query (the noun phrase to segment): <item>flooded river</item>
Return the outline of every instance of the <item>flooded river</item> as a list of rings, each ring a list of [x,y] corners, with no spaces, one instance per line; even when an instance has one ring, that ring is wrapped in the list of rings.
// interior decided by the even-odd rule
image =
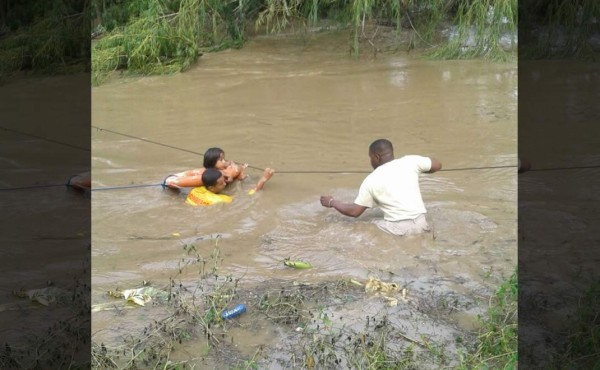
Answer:
[[[486,276],[510,276],[517,263],[517,168],[447,171],[421,176],[421,192],[435,233],[403,238],[384,234],[371,222],[382,214],[371,209],[355,220],[319,205],[319,196],[330,194],[342,201],[353,202],[360,184],[369,171],[368,145],[377,138],[387,138],[394,144],[396,158],[408,153],[436,157],[446,170],[478,167],[517,166],[517,65],[481,61],[431,61],[402,53],[350,59],[345,38],[324,36],[313,42],[291,39],[255,38],[242,49],[203,55],[190,71],[172,76],[120,79],[92,89],[92,125],[147,140],[142,140],[92,128],[93,191],[92,196],[92,304],[108,301],[106,290],[139,286],[143,280],[164,284],[179,273],[183,244],[194,243],[202,256],[210,254],[215,244],[203,241],[219,234],[223,271],[242,278],[242,285],[278,279],[314,282],[339,278],[364,279],[371,275],[392,273],[397,281],[407,285],[424,277],[441,279],[452,292],[474,291],[486,285]],[[185,205],[183,196],[156,186],[108,190],[104,188],[139,184],[158,185],[166,175],[202,166],[201,152],[214,145],[225,149],[226,158],[258,168],[271,167],[277,171],[262,191],[250,197],[247,192],[262,172],[248,168],[249,179],[226,191],[234,196],[233,204],[204,208]],[[107,329],[128,330],[128,323],[116,321],[112,311],[93,314],[92,331],[95,340],[106,338]],[[312,263],[315,268],[301,272],[283,267],[282,260],[287,257]],[[182,280],[194,280],[198,271],[182,271]],[[309,171],[365,171],[361,173],[313,173]]]

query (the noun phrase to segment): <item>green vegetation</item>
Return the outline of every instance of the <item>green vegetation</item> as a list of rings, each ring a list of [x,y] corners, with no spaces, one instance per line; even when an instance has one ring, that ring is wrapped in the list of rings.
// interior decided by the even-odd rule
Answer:
[[[435,58],[485,58],[506,60],[515,53],[503,50],[499,43],[500,37],[516,34],[517,0],[480,1],[470,0],[429,0],[425,1],[353,0],[349,1],[331,0],[161,0],[149,1],[95,0],[92,7],[95,13],[95,34],[104,36],[94,44],[92,55],[93,83],[99,85],[113,70],[122,69],[134,74],[167,73],[182,71],[189,67],[201,53],[242,46],[252,29],[257,32],[278,33],[299,29],[318,29],[320,24],[334,24],[334,29],[351,31],[350,52],[359,56],[361,44],[368,42],[377,51],[372,39],[380,28],[394,29],[397,35],[405,32],[411,35],[408,48],[421,47],[433,48],[431,56]],[[446,41],[438,30],[452,27],[458,25]],[[369,37],[369,28],[374,30]]]
[[[72,1],[67,0],[52,2],[42,0],[32,1],[25,1],[14,0],[2,2],[0,6],[0,79],[5,79],[17,71],[28,70],[47,74],[54,73],[80,72],[89,69],[89,56],[90,52],[89,37],[89,9],[85,8],[86,2]]]
[[[130,19],[125,27],[117,27],[94,45],[92,57],[93,75],[92,80],[94,84],[98,84],[106,77],[108,72],[124,66],[130,71],[145,74],[156,74],[177,72],[187,69],[199,56],[197,41],[201,34],[200,22],[197,15],[199,2],[195,0],[181,0],[177,12],[170,12],[158,2],[149,2],[149,8],[141,12],[140,16]]]
[[[445,44],[435,50],[431,55],[437,58],[443,58],[454,59],[484,57],[494,60],[505,60],[516,56],[503,50],[501,43],[501,37],[510,37],[510,44],[514,44],[517,32],[517,0],[502,0],[493,2],[487,1],[481,1],[459,2],[455,17],[456,31]]]
[[[561,58],[566,57],[592,59],[594,52],[589,39],[594,35],[598,35],[597,21],[600,17],[600,2],[593,0],[577,0],[565,2],[556,0],[549,1],[537,0],[531,0],[521,3],[523,16],[519,21],[522,28],[527,31],[522,33],[524,37],[519,41],[525,46],[520,57],[529,59],[546,58]]]
[[[457,296],[452,309],[438,307],[442,296],[447,302],[455,296],[439,295],[410,295],[398,305],[400,317],[394,306],[371,315],[364,316],[355,309],[374,297],[347,279],[309,283],[286,280],[271,280],[252,286],[240,284],[241,278],[220,274],[223,259],[219,246],[220,236],[204,240],[213,246],[182,244],[184,255],[164,291],[168,293],[168,300],[153,300],[142,307],[109,294],[104,302],[93,305],[92,312],[113,311],[116,322],[139,321],[138,329],[120,330],[117,326],[104,343],[92,338],[92,369],[118,368],[123,369],[193,369],[199,364],[210,366],[213,360],[223,368],[237,369],[261,369],[276,364],[283,368],[327,369],[331,368],[382,369],[457,368],[514,368],[516,364],[516,273],[500,286],[493,298],[476,343],[461,339],[455,341],[458,349],[468,347],[470,354],[459,359],[455,355],[456,351],[445,339],[437,340],[429,334],[410,334],[410,327],[425,319],[433,323],[447,319],[447,313],[458,308],[465,308],[470,300],[459,302]],[[265,330],[265,325],[274,325],[284,333],[292,333],[274,348],[261,345],[250,355],[236,351],[237,338],[232,329],[241,329],[248,333]],[[249,308],[239,319],[221,320],[220,311],[242,302]],[[192,358],[188,352],[182,362],[180,349],[187,347],[186,343],[197,349]],[[204,250],[208,256],[204,258],[198,250]],[[193,281],[184,279],[194,275]]]
[[[598,313],[600,312],[600,281],[593,284],[583,296],[580,300],[579,305],[572,328],[568,334],[564,350],[560,355],[555,358],[555,368],[560,369],[570,368],[587,369],[597,369],[600,365],[600,318]]]
[[[373,40],[383,29],[394,30],[397,37],[398,48],[424,48],[428,57],[439,59],[483,58],[494,60],[509,60],[515,58],[517,19],[517,0],[239,0],[93,0],[89,2],[66,0],[51,2],[40,0],[8,0],[0,4],[0,79],[19,71],[28,70],[46,73],[65,73],[89,70],[90,46],[88,37],[101,38],[93,42],[92,55],[93,84],[100,84],[114,71],[119,69],[136,74],[159,74],[183,71],[193,64],[202,53],[240,47],[253,32],[277,33],[302,30],[306,32],[327,28],[349,32],[349,49],[353,55],[360,55],[363,46],[379,51]],[[524,56],[530,58],[576,56],[593,57],[594,53],[590,40],[597,28],[595,23],[600,14],[600,3],[593,0],[579,0],[571,2],[538,0],[520,3],[520,23],[525,31],[520,42],[526,45]]]
[[[511,277],[502,283],[490,300],[490,304],[485,317],[480,318],[481,324],[475,345],[471,348],[469,353],[463,357],[459,369],[516,369],[518,359],[517,300],[518,296],[517,275],[516,270]]]

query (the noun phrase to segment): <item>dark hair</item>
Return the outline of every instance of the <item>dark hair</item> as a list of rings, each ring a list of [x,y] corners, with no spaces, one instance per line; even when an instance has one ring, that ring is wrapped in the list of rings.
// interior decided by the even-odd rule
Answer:
[[[221,148],[215,148],[210,148],[206,151],[204,155],[203,166],[206,168],[214,168],[216,164],[220,157],[224,152]]]
[[[389,140],[385,139],[378,139],[373,142],[369,147],[369,152],[377,154],[393,153],[393,146],[391,142]]]
[[[210,186],[214,186],[222,175],[220,171],[213,168],[207,168],[203,173],[201,177],[203,185],[207,188]]]

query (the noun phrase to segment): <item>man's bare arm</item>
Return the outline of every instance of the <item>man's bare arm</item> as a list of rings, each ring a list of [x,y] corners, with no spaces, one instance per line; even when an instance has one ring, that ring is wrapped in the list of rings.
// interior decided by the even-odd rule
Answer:
[[[336,200],[331,196],[321,196],[320,201],[323,206],[329,208],[333,208],[342,214],[351,217],[359,217],[368,207],[361,206],[354,203],[344,203]]]

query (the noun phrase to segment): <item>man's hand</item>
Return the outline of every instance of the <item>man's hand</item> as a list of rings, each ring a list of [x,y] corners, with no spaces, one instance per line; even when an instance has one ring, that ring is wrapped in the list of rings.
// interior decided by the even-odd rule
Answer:
[[[332,207],[331,203],[333,202],[333,197],[328,195],[326,196],[321,196],[320,199],[321,205],[325,207],[330,208]]]
[[[528,161],[530,160],[518,158],[518,173],[523,173],[528,171],[531,170],[531,163]]]
[[[348,216],[353,217],[357,217],[361,215],[368,207],[361,206],[353,203],[344,203],[339,201],[335,201],[333,197],[328,195],[329,196],[321,196],[320,199],[321,205],[327,208],[333,208],[342,214]]]
[[[442,166],[441,162],[434,158],[430,158],[431,162],[431,166],[430,170],[425,172],[426,173],[430,174],[438,171],[441,170]]]

